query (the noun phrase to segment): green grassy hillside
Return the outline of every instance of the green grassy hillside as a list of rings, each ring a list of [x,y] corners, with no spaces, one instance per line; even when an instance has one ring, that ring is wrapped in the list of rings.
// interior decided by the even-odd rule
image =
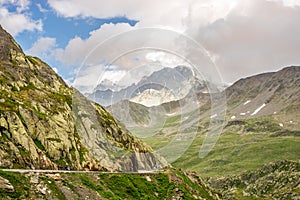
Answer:
[[[23,174],[0,171],[0,177],[9,181],[14,191],[9,191],[2,188],[0,180],[0,199],[57,199],[61,200],[68,199],[112,199],[116,200],[131,199],[133,200],[138,199],[204,199],[210,200],[219,199],[220,195],[205,184],[202,179],[195,174],[185,172],[173,169],[160,173],[142,174],[128,174],[82,173],[71,173],[49,174],[45,173],[39,174]]]
[[[213,150],[204,158],[199,158],[199,151],[205,137],[206,128],[199,128],[197,135],[185,153],[177,160],[171,164],[175,167],[182,168],[198,172],[203,176],[215,176],[237,174],[247,170],[253,170],[267,163],[282,160],[299,160],[300,145],[300,131],[294,126],[281,127],[276,119],[269,117],[262,117],[258,118],[237,120],[232,120],[227,123]],[[144,140],[156,150],[157,150],[166,145],[173,140],[176,135],[176,132],[168,134],[166,133],[153,135],[152,137],[145,138]],[[176,116],[168,119],[163,131],[167,132],[169,125],[179,122],[180,117]],[[282,117],[276,116],[280,119]]]

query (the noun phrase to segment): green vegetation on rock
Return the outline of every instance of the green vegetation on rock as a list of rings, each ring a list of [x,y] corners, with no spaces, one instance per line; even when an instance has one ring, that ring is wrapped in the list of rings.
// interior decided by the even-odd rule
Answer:
[[[19,175],[19,173],[3,172],[0,171],[0,176],[8,179],[16,191],[27,191],[23,193],[11,193],[0,191],[0,198],[5,199],[13,198],[20,199],[57,199],[61,200],[68,199],[84,199],[87,195],[92,199],[111,199],[115,200],[130,199],[165,199],[169,200],[174,199],[197,199],[201,198],[208,199],[220,199],[221,194],[212,189],[208,186],[204,184],[196,174],[179,171],[174,169],[170,169],[165,172],[152,173],[146,174],[136,174],[132,173],[122,174],[92,173],[87,174],[83,173],[49,174],[45,173],[35,174],[34,173],[22,175],[19,183],[15,180]]]
[[[151,169],[160,163],[158,156],[150,153],[152,151],[151,147],[135,137],[109,113],[101,106],[90,101],[73,88],[68,87],[66,83],[56,74],[52,68],[38,58],[25,55],[22,50],[8,33],[0,27],[0,83],[0,136],[6,139],[1,139],[0,154],[0,168],[70,169],[105,170],[113,171],[128,170],[136,170],[140,168]],[[120,152],[132,154],[123,157]],[[148,153],[141,156],[136,156],[139,152]],[[117,158],[113,152],[119,155]]]

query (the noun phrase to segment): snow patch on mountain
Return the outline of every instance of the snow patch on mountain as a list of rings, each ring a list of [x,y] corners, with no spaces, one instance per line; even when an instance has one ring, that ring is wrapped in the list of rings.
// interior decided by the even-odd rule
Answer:
[[[252,116],[256,114],[263,108],[267,105],[264,103],[264,104],[257,108],[251,115]]]
[[[167,113],[164,115],[169,116],[174,116],[178,113],[176,112],[172,112],[174,113]]]
[[[217,114],[214,114],[209,117],[212,119],[218,116]]]
[[[143,92],[137,96],[129,100],[132,102],[141,104],[147,107],[157,106],[167,102],[178,100],[175,96],[172,91],[164,88],[160,90],[150,89],[148,89]]]
[[[243,105],[246,105],[251,102],[251,100],[247,100],[246,103],[245,101]]]

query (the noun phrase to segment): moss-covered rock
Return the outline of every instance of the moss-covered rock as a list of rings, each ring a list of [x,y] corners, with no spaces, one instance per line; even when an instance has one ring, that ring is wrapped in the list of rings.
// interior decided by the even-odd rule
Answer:
[[[70,87],[56,74],[52,68],[38,58],[25,55],[20,47],[8,33],[0,27],[0,91],[0,168],[31,168],[54,169],[71,169],[108,170],[117,171],[124,170],[128,171],[132,170],[157,168],[163,165],[158,156],[151,153],[152,149],[143,142],[135,137],[101,106],[88,100],[77,91]]]

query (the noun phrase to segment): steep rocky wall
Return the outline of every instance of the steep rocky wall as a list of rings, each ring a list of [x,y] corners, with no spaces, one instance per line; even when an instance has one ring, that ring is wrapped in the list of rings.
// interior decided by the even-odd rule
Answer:
[[[159,157],[151,153],[152,149],[140,140],[133,136],[101,106],[88,100],[73,88],[68,87],[65,83],[46,63],[35,57],[26,56],[11,36],[0,27],[0,106],[0,167],[9,168],[77,169],[108,170],[129,170],[142,168],[147,169],[156,168],[160,162]],[[141,156],[131,156],[137,154],[144,154]]]

